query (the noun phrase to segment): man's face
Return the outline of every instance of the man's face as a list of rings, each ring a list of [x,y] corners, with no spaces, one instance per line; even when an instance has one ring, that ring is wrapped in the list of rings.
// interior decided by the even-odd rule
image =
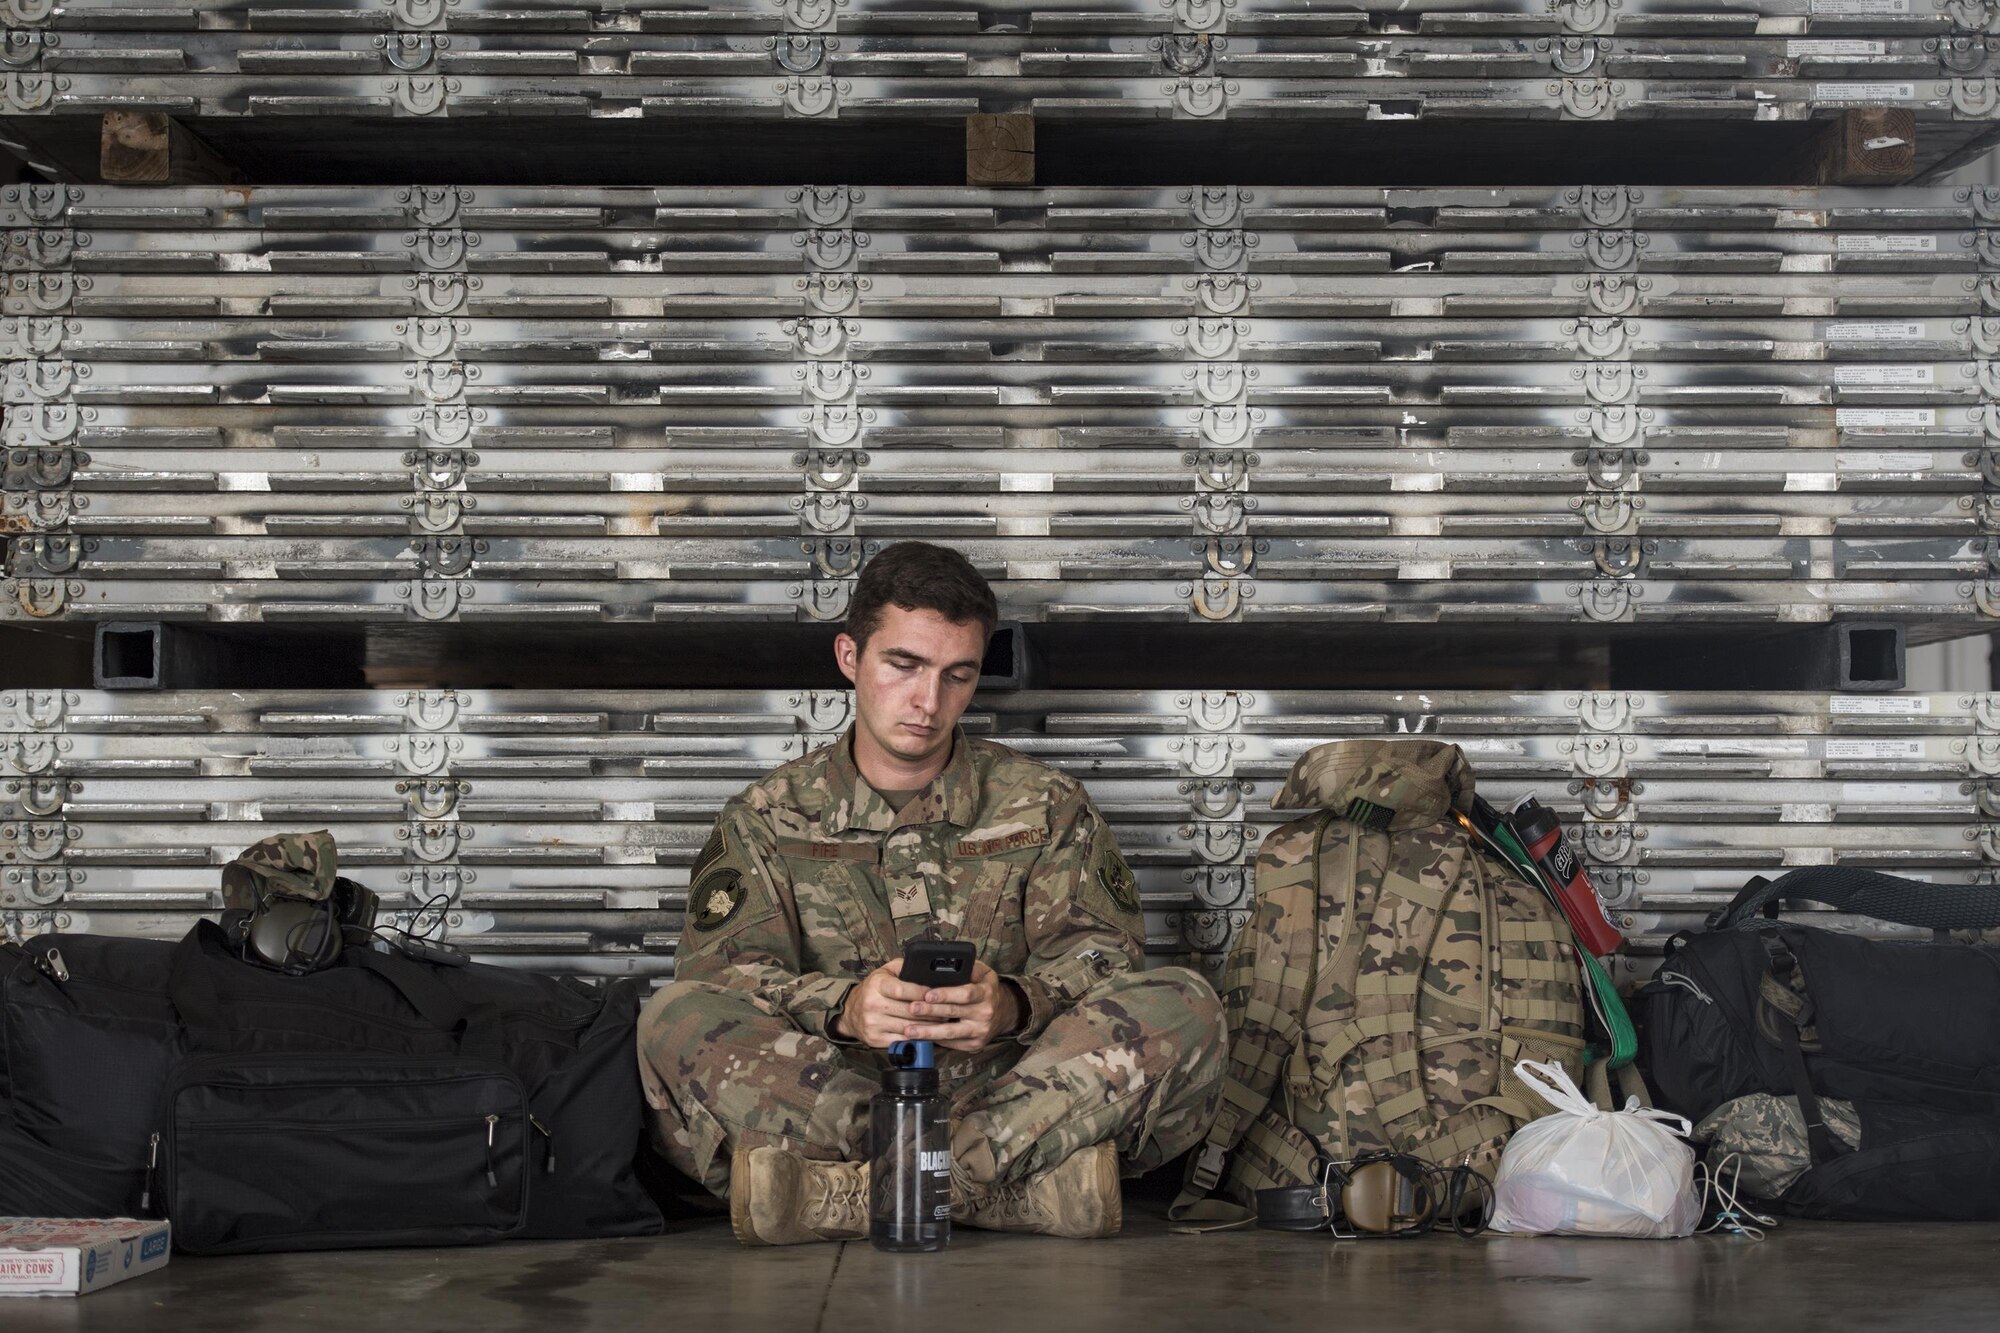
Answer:
[[[855,688],[858,729],[873,746],[902,762],[920,764],[949,748],[954,727],[975,693],[985,646],[984,628],[976,621],[957,623],[929,609],[909,610],[890,604],[864,647],[844,632],[836,640],[837,664]]]

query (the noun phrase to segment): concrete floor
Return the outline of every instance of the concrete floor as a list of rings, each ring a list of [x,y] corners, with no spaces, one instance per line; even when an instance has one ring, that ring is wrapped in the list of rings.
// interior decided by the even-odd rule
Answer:
[[[996,1330],[1137,1329],[1148,1330],[1294,1329],[1346,1333],[1380,1329],[1540,1333],[1753,1330],[1757,1333],[2000,1328],[2000,1225],[1900,1227],[1789,1223],[1761,1244],[1713,1236],[1673,1242],[1434,1237],[1413,1241],[1334,1242],[1324,1237],[1245,1232],[1191,1238],[1167,1233],[1157,1205],[1141,1204],[1118,1239],[1093,1243],[961,1231],[945,1254],[888,1256],[863,1243],[744,1250],[720,1222],[685,1223],[658,1240],[541,1243],[454,1250],[363,1251],[203,1260],[177,1256],[165,1272],[82,1298],[0,1302],[0,1329],[13,1333],[77,1330],[226,1333],[266,1330],[420,1333],[446,1329],[719,1333]]]

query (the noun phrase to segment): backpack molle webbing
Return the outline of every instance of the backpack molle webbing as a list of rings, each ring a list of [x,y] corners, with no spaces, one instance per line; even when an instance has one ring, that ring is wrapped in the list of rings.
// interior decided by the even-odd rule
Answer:
[[[1444,1166],[1466,1161],[1489,1170],[1514,1127],[1540,1112],[1511,1074],[1519,1057],[1554,1059],[1579,1075],[1584,1044],[1581,978],[1568,927],[1542,894],[1485,854],[1459,820],[1474,796],[1473,775],[1459,747],[1429,740],[1336,742],[1300,757],[1273,806],[1318,811],[1275,830],[1259,848],[1253,913],[1232,951],[1223,985],[1233,1033],[1222,1112],[1191,1168],[1189,1185],[1172,1210],[1179,1221],[1240,1220],[1242,1209],[1198,1202],[1218,1188],[1247,1203],[1256,1189],[1308,1182],[1316,1159],[1344,1160],[1369,1151],[1394,1149]]]

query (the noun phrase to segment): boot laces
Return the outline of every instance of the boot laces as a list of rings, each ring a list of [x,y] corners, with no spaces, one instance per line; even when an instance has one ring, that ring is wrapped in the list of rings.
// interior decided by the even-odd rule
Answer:
[[[1010,1221],[1039,1221],[1042,1212],[1036,1199],[1032,1181],[1016,1181],[996,1191],[990,1198],[1001,1220]]]
[[[867,1181],[862,1171],[850,1169],[826,1172],[822,1177],[826,1192],[820,1202],[820,1211],[828,1226],[858,1227],[867,1214]]]

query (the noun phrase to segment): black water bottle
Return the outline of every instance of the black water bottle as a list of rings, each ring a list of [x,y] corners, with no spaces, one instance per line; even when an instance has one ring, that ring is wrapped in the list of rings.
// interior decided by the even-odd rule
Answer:
[[[907,1041],[891,1044],[888,1053],[891,1066],[871,1107],[870,1239],[876,1248],[890,1252],[933,1251],[945,1249],[950,1237],[950,1190],[951,1170],[949,1108],[940,1092],[934,1045],[929,1041]]]

